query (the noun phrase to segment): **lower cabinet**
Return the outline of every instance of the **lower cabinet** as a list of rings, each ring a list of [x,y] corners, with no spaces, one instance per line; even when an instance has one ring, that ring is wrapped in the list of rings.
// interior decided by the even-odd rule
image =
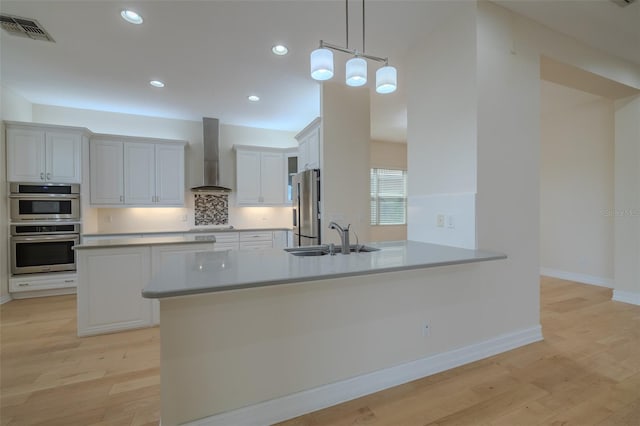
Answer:
[[[79,336],[85,336],[151,326],[159,322],[158,300],[142,298],[141,292],[151,279],[153,272],[159,268],[163,261],[180,252],[193,252],[213,250],[213,243],[208,242],[185,244],[107,248],[94,248],[78,250],[77,323],[77,332]]]
[[[9,290],[13,298],[19,299],[20,298],[35,297],[47,295],[75,293],[77,279],[77,275],[75,272],[69,273],[63,273],[35,274],[28,274],[9,278]]]

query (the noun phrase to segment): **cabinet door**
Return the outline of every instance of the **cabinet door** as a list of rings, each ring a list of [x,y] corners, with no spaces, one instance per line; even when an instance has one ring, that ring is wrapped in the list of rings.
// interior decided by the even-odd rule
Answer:
[[[8,180],[16,182],[41,182],[45,180],[45,132],[38,130],[11,128],[7,128],[7,154]]]
[[[236,171],[237,203],[241,205],[244,204],[255,205],[260,203],[261,197],[260,173],[261,163],[261,157],[260,152],[254,151],[237,151]]]
[[[155,148],[156,166],[155,182],[156,194],[156,204],[167,206],[184,206],[184,147],[182,146],[157,144]]]
[[[152,314],[151,301],[142,297],[141,292],[143,288],[151,279],[151,264],[150,247],[100,249],[86,249],[78,252],[78,332],[80,336],[105,333],[126,329],[143,327],[152,325]]]
[[[53,182],[68,183],[81,183],[81,134],[55,132],[46,132],[46,180]]]
[[[124,196],[125,204],[132,205],[154,205],[155,201],[155,145],[151,143],[124,143]]]
[[[261,203],[274,205],[279,204],[284,204],[284,186],[286,169],[284,163],[284,155],[280,153],[263,152],[261,155]]]
[[[307,159],[308,169],[313,169],[320,168],[320,129],[316,128],[311,132],[307,138],[307,142],[306,144],[308,148]]]
[[[124,202],[123,144],[119,141],[97,140],[90,143],[90,198],[92,204],[108,204],[112,205],[121,204]]]
[[[309,159],[309,145],[305,137],[305,139],[299,142],[298,157],[298,172],[300,172],[308,169]]]

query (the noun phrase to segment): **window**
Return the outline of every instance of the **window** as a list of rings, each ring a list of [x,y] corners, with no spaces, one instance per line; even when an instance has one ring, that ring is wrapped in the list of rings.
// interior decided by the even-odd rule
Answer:
[[[371,225],[402,225],[406,224],[406,203],[407,186],[406,171],[375,168],[371,170]]]

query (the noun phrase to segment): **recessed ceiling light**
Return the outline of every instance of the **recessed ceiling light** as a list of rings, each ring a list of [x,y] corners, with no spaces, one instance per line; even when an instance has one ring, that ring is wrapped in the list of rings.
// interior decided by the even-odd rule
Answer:
[[[161,82],[163,81],[156,80],[152,80],[148,83],[151,85],[158,88],[162,88],[165,87],[165,83]]]
[[[128,22],[134,24],[141,24],[143,23],[143,19],[141,15],[134,11],[126,9],[125,9],[121,11],[121,17]]]
[[[272,52],[276,55],[281,56],[285,55],[288,53],[288,49],[286,46],[282,45],[274,45],[272,48]]]
[[[256,95],[251,95],[247,97],[248,100],[252,102],[258,102],[260,99],[260,97]]]

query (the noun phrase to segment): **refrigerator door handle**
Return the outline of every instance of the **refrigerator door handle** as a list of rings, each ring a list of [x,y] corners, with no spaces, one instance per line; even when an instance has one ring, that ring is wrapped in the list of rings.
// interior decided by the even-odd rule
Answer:
[[[293,210],[293,226],[296,227],[297,227],[297,210],[295,207]]]

